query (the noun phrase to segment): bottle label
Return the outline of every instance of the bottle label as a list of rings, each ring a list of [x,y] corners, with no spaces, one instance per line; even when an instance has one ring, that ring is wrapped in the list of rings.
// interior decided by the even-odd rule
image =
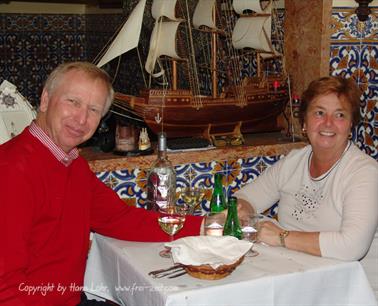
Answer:
[[[175,192],[171,186],[172,184],[170,181],[170,176],[166,174],[151,173],[148,179],[147,184],[147,209],[157,210],[164,207],[168,205],[169,199],[171,193]]]
[[[160,209],[165,208],[167,205],[168,201],[164,200],[165,201],[158,201],[157,199],[156,203],[159,208]]]
[[[168,187],[164,185],[162,186],[157,186],[158,192],[159,190],[160,197],[166,199],[167,197],[168,191]]]

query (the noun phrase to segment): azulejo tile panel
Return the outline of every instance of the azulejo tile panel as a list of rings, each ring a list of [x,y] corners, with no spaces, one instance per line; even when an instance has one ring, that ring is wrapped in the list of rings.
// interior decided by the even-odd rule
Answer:
[[[268,167],[274,164],[278,160],[280,159],[280,156],[276,156],[272,157],[257,157],[245,159],[240,159],[235,162],[239,165],[238,169],[239,171],[233,173],[233,188],[232,193],[239,189],[244,185],[249,183],[255,179],[259,175]]]
[[[175,168],[177,180],[177,186],[178,196],[179,198],[180,189],[187,187],[201,187],[206,190],[204,198],[200,206],[202,211],[208,211],[209,203],[211,196],[211,191],[214,184],[214,174],[218,172],[225,174],[225,162],[220,162],[215,161],[208,163],[195,163],[183,165],[176,166]]]
[[[230,196],[244,185],[250,183],[268,167],[272,165],[283,156],[268,156],[266,157],[255,157],[251,158],[227,161],[215,161],[208,163],[198,163],[179,165],[175,167],[177,182],[177,195],[179,198],[180,189],[189,186],[202,186],[206,191],[204,199],[201,204],[201,211],[196,212],[199,214],[208,212],[214,183],[214,173],[223,173],[223,182],[225,194]],[[146,198],[146,179],[147,169],[127,169],[127,170],[104,172],[97,173],[97,177],[108,186],[117,192],[120,197],[126,200],[127,203],[131,203],[135,198],[135,205],[139,207],[144,207]],[[275,212],[276,207],[274,206],[271,213]]]
[[[351,77],[355,79],[363,93],[361,97],[361,122],[353,132],[353,140],[362,150],[377,160],[378,160],[378,131],[377,127],[378,93],[377,88],[378,84],[378,8],[373,8],[372,13],[366,22],[359,22],[353,8],[335,8],[333,11],[332,25],[330,71],[332,75],[340,75],[346,77]]]
[[[370,42],[377,43],[378,22],[377,18],[378,12],[378,8],[372,8],[372,12],[366,22],[360,22],[357,17],[355,13],[355,8],[333,8],[331,28],[332,30],[331,43],[340,43],[349,42],[360,43],[362,38],[366,42]]]
[[[378,93],[378,85],[369,85],[367,89],[363,92],[363,101],[361,109],[361,113],[362,121],[358,126],[356,130],[355,141],[358,146],[365,152],[369,155],[378,160],[378,105],[377,101]]]
[[[366,89],[368,83],[377,84],[378,79],[377,75],[378,71],[377,55],[378,49],[378,44],[376,45],[333,45],[331,48],[332,57],[330,62],[331,70],[334,75],[340,75],[344,77],[353,77],[360,86],[362,86],[362,90]]]
[[[377,150],[378,144],[378,131],[376,125],[377,112],[378,104],[377,100],[378,94],[378,66],[377,61],[378,45],[352,45],[336,45],[332,46],[331,51],[333,56],[331,60],[331,70],[333,75],[341,75],[345,77],[351,77],[355,79],[363,93],[361,99],[361,122],[357,127],[353,134],[353,139],[358,146],[365,152],[374,158],[378,160],[378,154]]]
[[[85,16],[74,14],[0,14],[0,62],[0,82],[5,79],[16,85],[19,91],[34,105],[38,104],[42,85],[49,73],[59,64],[63,62],[75,60],[84,60],[88,57],[86,55],[85,32]]]

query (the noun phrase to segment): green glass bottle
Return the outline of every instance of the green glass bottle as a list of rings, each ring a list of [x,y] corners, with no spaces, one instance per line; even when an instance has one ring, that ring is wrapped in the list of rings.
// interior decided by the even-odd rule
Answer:
[[[239,239],[239,240],[242,239],[242,233],[238,217],[237,210],[237,198],[235,197],[230,197],[228,201],[228,212],[226,221],[224,226],[223,235],[228,235],[233,236]]]
[[[220,212],[227,208],[227,206],[223,190],[223,183],[222,185],[223,175],[220,173],[216,173],[214,179],[214,188],[210,204],[210,211],[211,213],[215,213]]]

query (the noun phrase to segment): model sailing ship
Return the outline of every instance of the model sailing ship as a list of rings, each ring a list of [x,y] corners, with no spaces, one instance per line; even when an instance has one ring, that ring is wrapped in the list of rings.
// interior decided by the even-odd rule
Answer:
[[[209,139],[218,135],[230,135],[243,137],[241,133],[250,133],[276,131],[280,129],[276,119],[283,111],[289,98],[288,83],[283,69],[278,73],[267,73],[265,63],[281,56],[273,47],[271,40],[272,1],[256,0],[199,0],[191,18],[188,6],[188,0],[153,0],[151,10],[155,23],[150,40],[150,48],[144,68],[150,76],[149,88],[141,90],[139,98],[120,93],[116,93],[116,105],[142,118],[154,133],[164,130],[168,137],[178,137],[201,136]],[[140,0],[128,19],[99,62],[98,67],[103,65],[138,45],[146,0]],[[201,63],[196,53],[205,51],[193,45],[206,35],[210,40],[210,66]],[[240,67],[241,59],[246,59],[248,55],[254,55],[257,71],[252,77],[242,75]],[[206,95],[201,92],[204,82],[200,80],[206,70],[211,74],[211,94]],[[188,76],[188,89],[179,88],[179,70]],[[227,75],[227,85],[219,81],[219,74]],[[180,45],[180,37],[184,31],[186,36],[186,45]],[[226,68],[221,73],[218,66],[219,59]],[[180,18],[175,16],[180,7],[183,12]],[[216,54],[221,50],[223,55]]]

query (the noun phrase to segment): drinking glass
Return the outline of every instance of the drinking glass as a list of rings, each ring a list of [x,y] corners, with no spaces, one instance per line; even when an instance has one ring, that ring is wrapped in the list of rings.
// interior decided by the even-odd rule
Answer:
[[[184,202],[184,203],[188,205],[189,209],[188,214],[194,214],[195,211],[202,201],[205,195],[205,189],[202,187],[186,187],[181,190],[181,198]]]
[[[241,220],[241,228],[243,235],[243,240],[251,241],[254,245],[258,240],[259,220],[261,218],[260,215],[254,214],[252,214]],[[253,257],[259,255],[258,251],[253,250],[253,244],[252,246],[248,252],[247,252],[246,256],[251,257]]]
[[[226,218],[225,214],[221,212],[217,213],[211,213],[205,217],[205,235],[208,236],[223,236],[223,230]]]
[[[187,206],[183,204],[181,205],[169,205],[164,208],[160,208],[159,212],[158,221],[160,228],[166,233],[170,236],[170,241],[173,241],[174,235],[183,228],[185,221],[185,217],[188,210]],[[160,257],[170,258],[171,254],[169,249],[166,248],[159,252]]]

